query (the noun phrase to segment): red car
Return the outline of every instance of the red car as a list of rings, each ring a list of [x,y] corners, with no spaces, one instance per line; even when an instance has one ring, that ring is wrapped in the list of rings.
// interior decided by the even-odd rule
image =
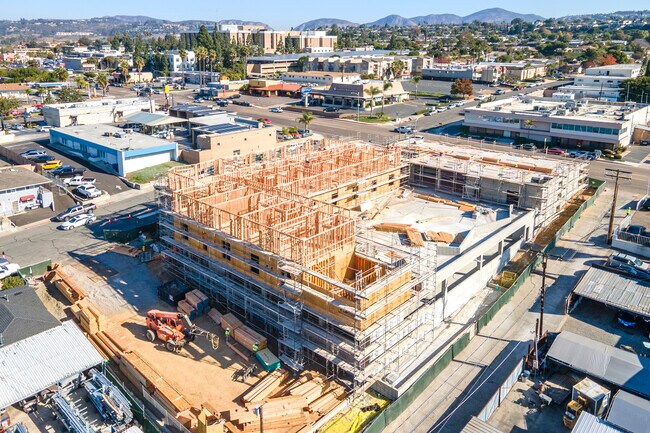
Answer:
[[[271,125],[272,123],[272,121],[270,119],[266,118],[258,118],[257,121],[265,124],[266,125]]]
[[[565,155],[566,153],[566,151],[562,149],[558,148],[550,148],[548,149],[547,149],[546,153],[552,155]]]

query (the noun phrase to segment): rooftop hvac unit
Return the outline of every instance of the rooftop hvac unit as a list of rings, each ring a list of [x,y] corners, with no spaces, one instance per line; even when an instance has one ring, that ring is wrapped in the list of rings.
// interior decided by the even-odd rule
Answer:
[[[564,109],[561,109],[557,110],[557,115],[561,115],[562,116],[567,114],[567,111]]]

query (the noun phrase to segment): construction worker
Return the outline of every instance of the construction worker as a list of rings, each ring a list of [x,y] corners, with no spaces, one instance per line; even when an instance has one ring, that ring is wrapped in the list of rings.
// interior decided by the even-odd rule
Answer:
[[[631,209],[629,206],[626,211],[626,212],[628,216],[631,215]]]
[[[256,353],[259,349],[259,344],[256,342],[255,342],[252,347],[254,353]]]
[[[230,333],[230,328],[226,328],[225,333],[227,343],[228,342]]]

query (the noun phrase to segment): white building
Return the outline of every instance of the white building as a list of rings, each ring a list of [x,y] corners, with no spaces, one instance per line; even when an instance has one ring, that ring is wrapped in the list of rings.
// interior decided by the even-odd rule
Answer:
[[[87,125],[118,122],[126,115],[142,111],[151,111],[151,103],[147,99],[139,98],[127,98],[125,99],[105,99],[94,101],[89,101],[69,103],[52,104],[44,105],[42,110],[45,122],[50,126],[58,127],[62,127],[74,125]]]
[[[625,147],[632,143],[635,127],[648,124],[650,106],[631,103],[625,104],[588,101],[566,101],[543,98],[536,99],[530,98],[510,98],[483,104],[479,107],[466,108],[463,125],[469,128],[469,133],[500,137],[519,138],[546,143],[549,147],[558,145],[588,149],[612,149],[619,146]]]
[[[182,59],[178,50],[174,51],[168,51],[168,59],[170,66],[170,71],[173,72],[194,71],[196,67],[196,57],[194,51],[186,51],[186,55],[184,59]]]
[[[301,83],[322,86],[328,86],[334,83],[346,83],[350,84],[361,79],[361,75],[358,73],[337,73],[318,71],[307,71],[303,72],[287,72],[280,75],[281,80],[292,83]]]
[[[93,125],[74,126],[65,128],[55,128],[50,131],[50,144],[59,148],[63,151],[83,158],[97,165],[102,165],[122,176],[134,171],[168,162],[178,158],[178,147],[177,143],[139,133],[129,132],[113,126],[97,124]]]
[[[641,71],[641,64],[621,64],[588,68],[583,75],[576,77],[573,85],[565,86],[560,89],[564,92],[570,92],[575,94],[577,98],[592,98],[614,102],[623,99],[621,96],[624,81],[638,77]]]

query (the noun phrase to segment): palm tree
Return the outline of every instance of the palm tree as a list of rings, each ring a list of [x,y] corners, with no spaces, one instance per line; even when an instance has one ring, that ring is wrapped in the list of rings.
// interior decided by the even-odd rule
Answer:
[[[382,90],[374,86],[369,87],[371,88],[364,89],[364,93],[370,96],[371,98],[371,116],[372,116],[374,112],[375,102],[375,97],[382,92],[380,91]]]
[[[122,73],[124,83],[128,82],[129,77],[128,75],[129,69],[129,65],[127,61],[122,61],[119,66],[120,69]]]
[[[200,46],[195,49],[195,54],[198,64],[198,68],[199,70],[203,70],[205,69],[205,65],[204,61],[208,54],[208,50],[204,47]]]
[[[415,99],[417,99],[418,94],[417,87],[422,78],[421,76],[413,76],[411,80],[411,81],[415,86]]]
[[[142,80],[142,75],[141,77],[142,70],[145,65],[145,62],[143,58],[139,56],[136,56],[134,60],[134,64],[139,74],[139,78],[138,82],[141,82]]]
[[[108,78],[106,74],[104,73],[99,73],[96,80],[98,85],[101,87],[102,91],[102,96],[106,96],[106,91],[108,87]]]
[[[87,86],[87,82],[83,76],[82,75],[77,75],[74,79],[74,81],[77,85],[79,90],[80,89]]]
[[[303,111],[301,117],[297,119],[297,122],[303,124],[305,130],[308,130],[308,128],[310,124],[314,119],[314,117],[311,111]]]
[[[384,111],[385,105],[385,92],[391,88],[393,86],[391,82],[386,81],[383,83],[382,102],[382,112]]]

